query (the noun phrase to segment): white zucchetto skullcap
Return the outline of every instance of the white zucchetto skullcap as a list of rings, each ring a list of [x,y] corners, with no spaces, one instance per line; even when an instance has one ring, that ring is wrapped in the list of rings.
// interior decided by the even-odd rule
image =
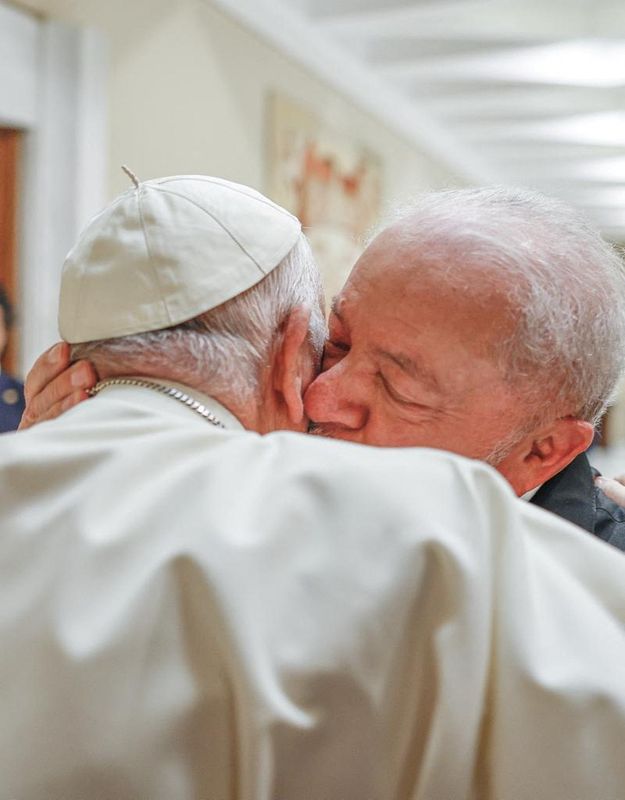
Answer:
[[[116,199],[90,222],[65,260],[61,283],[59,326],[61,337],[72,344],[162,329],[178,324],[216,307],[252,287],[274,269],[296,244],[301,230],[299,220],[250,187],[207,176],[174,176],[139,183]]]

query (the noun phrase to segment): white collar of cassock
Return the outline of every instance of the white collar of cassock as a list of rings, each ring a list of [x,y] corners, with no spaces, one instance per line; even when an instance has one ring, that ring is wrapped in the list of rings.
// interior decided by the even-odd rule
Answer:
[[[533,497],[539,490],[543,484],[539,484],[538,486],[531,490],[525,493],[521,496],[521,499],[526,501],[530,501]]]

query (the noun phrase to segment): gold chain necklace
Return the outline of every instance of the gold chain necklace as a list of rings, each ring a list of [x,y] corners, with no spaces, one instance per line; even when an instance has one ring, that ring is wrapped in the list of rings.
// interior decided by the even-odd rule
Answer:
[[[124,386],[131,386],[147,388],[169,397],[180,402],[199,415],[214,426],[225,429],[225,425],[204,405],[187,394],[177,389],[155,382],[141,379],[129,378],[111,378],[99,382],[91,389],[87,391],[90,396],[95,396],[104,388],[117,385]]]

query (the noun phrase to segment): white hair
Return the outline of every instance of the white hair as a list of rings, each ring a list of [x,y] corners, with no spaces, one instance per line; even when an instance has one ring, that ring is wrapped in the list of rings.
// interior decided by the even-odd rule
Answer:
[[[625,270],[620,257],[581,214],[563,203],[530,190],[499,187],[427,193],[395,214],[394,232],[398,243],[419,268],[439,274],[441,282],[479,301],[480,295],[496,296],[513,320],[513,330],[494,343],[493,355],[504,377],[540,410],[537,420],[554,411],[596,423],[612,400],[625,365]]]
[[[73,345],[72,360],[84,358],[91,360],[98,371],[103,369],[112,374],[149,374],[189,383],[196,388],[239,400],[247,400],[258,392],[260,373],[271,357],[271,349],[286,317],[296,306],[304,306],[310,310],[309,340],[316,358],[320,359],[326,336],[323,294],[320,274],[304,234],[279,265],[256,285],[225,303],[192,319],[167,329]]]

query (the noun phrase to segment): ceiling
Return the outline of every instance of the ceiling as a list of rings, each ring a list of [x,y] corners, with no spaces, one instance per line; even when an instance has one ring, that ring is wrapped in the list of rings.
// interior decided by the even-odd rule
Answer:
[[[584,208],[609,237],[625,243],[625,0],[215,0],[220,5],[318,73],[397,130],[448,163],[473,182],[509,182],[533,186]]]

